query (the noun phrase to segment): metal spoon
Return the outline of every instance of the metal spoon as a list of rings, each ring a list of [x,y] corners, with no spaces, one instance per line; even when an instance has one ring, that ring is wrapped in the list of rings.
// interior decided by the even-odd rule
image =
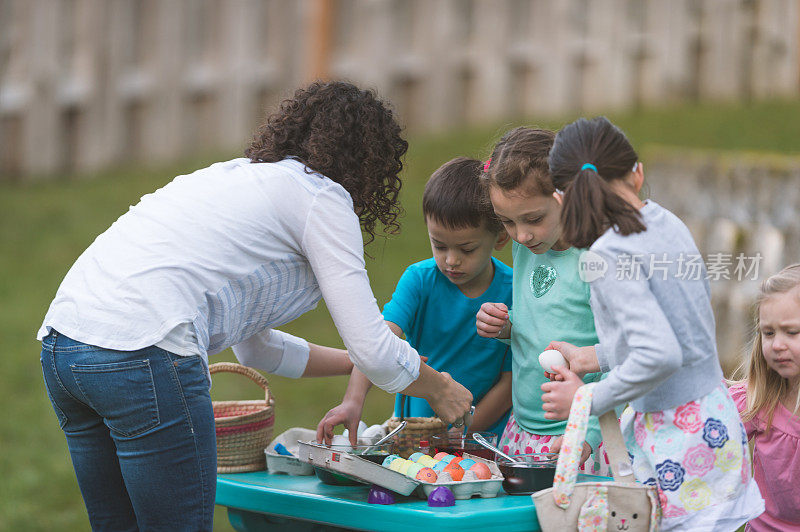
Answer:
[[[387,441],[406,427],[407,421],[404,420],[394,429],[385,436],[377,441],[376,443],[372,444],[363,450],[359,455],[364,455],[369,451]]]
[[[491,444],[482,436],[478,433],[473,433],[471,437],[481,445],[488,449],[493,451],[497,454],[512,462],[520,462],[517,458],[507,455]]]

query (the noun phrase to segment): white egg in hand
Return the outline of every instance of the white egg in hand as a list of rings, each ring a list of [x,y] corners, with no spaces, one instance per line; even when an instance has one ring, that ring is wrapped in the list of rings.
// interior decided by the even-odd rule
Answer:
[[[567,366],[567,362],[561,353],[558,350],[550,349],[541,353],[538,358],[540,364],[544,370],[549,373],[553,373],[553,367],[558,366]]]

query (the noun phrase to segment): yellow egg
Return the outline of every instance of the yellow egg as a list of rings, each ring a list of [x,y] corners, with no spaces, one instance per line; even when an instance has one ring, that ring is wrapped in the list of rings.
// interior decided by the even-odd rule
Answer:
[[[409,460],[404,460],[400,467],[397,471],[405,475],[410,467],[414,465],[414,462],[413,462]]]
[[[431,467],[431,468],[436,464],[437,460],[427,455],[424,455],[418,459],[417,463],[421,464],[425,467]]]
[[[401,458],[396,458],[398,459],[393,460],[389,466],[389,468],[393,471],[399,472],[401,467],[405,461],[406,462],[408,461]]]

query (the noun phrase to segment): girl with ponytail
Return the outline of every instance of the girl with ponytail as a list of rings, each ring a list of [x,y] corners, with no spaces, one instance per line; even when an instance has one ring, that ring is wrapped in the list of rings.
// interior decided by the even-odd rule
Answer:
[[[564,342],[553,342],[550,347],[560,350],[569,366],[556,368],[551,382],[543,384],[543,407],[550,419],[566,419],[581,376],[589,372],[604,371],[608,375],[594,387],[591,414],[599,416],[615,407],[629,403],[620,420],[637,481],[658,486],[663,515],[662,530],[733,530],[764,511],[764,502],[751,475],[746,433],[725,385],[716,350],[714,318],[710,302],[710,288],[704,267],[687,269],[688,260],[701,256],[687,228],[676,216],[653,201],[640,201],[639,194],[644,180],[643,167],[625,134],[604,117],[574,121],[557,134],[548,159],[557,199],[562,205],[563,238],[574,247],[588,248],[580,259],[580,270],[590,286],[590,301],[598,337],[597,345],[580,347]]]

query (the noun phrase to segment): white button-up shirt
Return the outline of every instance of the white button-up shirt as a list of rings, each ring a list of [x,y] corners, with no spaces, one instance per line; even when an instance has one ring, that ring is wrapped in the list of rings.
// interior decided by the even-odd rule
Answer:
[[[131,351],[155,344],[181,355],[200,354],[204,359],[232,346],[237,357],[245,364],[278,374],[300,377],[308,360],[308,342],[275,330],[316,306],[322,296],[354,364],[380,387],[389,392],[401,391],[418,377],[420,359],[414,348],[394,335],[384,323],[369,283],[363,256],[363,238],[350,195],[342,186],[319,174],[309,172],[301,162],[291,159],[275,163],[253,163],[244,158],[219,163],[177,178],[159,190],[145,196],[87,248],[66,275],[37,335],[41,340],[52,328],[78,341],[110,349]]]

